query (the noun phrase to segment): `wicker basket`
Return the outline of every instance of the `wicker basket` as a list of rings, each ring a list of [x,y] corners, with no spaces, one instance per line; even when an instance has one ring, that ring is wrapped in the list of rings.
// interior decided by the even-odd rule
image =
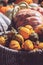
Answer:
[[[1,45],[0,46],[0,65],[43,65],[43,51],[32,52],[22,51],[18,51],[7,48]]]

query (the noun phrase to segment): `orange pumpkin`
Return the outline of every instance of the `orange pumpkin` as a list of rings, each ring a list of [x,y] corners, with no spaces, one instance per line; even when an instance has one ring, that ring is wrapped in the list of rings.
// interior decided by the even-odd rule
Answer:
[[[26,39],[30,37],[28,36],[32,33],[31,32],[28,28],[24,27],[19,27],[18,30],[19,34],[21,34],[25,40]]]
[[[25,27],[29,29],[31,32],[32,33],[36,32],[34,31],[32,26],[30,25],[25,25]]]
[[[43,49],[43,42],[40,42],[38,46],[38,48]]]
[[[39,38],[39,40],[43,42],[43,24],[40,24],[42,25],[38,25],[35,29],[35,32],[38,34]]]
[[[22,44],[22,48],[26,50],[33,50],[34,46],[32,41],[30,40],[24,40],[26,41]]]
[[[15,38],[19,43],[23,43],[24,41],[24,39],[22,35],[18,34],[17,35],[16,33]]]
[[[0,8],[0,12],[4,13],[4,14],[9,10],[14,7],[12,6],[12,4],[11,6],[3,6]]]
[[[33,30],[33,27],[30,25],[25,25],[25,27],[31,30]]]
[[[31,0],[16,0],[15,3],[18,4],[20,2],[24,1],[28,3],[29,4],[34,2]]]
[[[5,45],[6,39],[2,36],[0,36],[0,43],[1,45]]]
[[[42,33],[43,29],[43,24],[40,25],[39,25],[35,28],[35,32],[39,34],[42,34],[43,32]]]
[[[19,42],[15,40],[11,40],[9,47],[12,49],[16,50],[20,50],[21,48]]]

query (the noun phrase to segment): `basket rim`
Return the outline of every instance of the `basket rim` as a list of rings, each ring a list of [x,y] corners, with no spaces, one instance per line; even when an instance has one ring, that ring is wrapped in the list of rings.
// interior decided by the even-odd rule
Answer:
[[[17,50],[11,49],[2,45],[0,45],[0,48],[7,51],[18,53],[27,53],[32,54],[30,53],[35,54],[36,53],[41,54],[43,52],[43,48],[42,50],[39,50],[35,52],[31,51],[27,51],[26,50],[24,51],[23,51],[19,50],[21,51]]]
[[[14,50],[9,48],[2,45],[0,45],[0,48],[10,51],[15,52],[20,52],[18,50]]]

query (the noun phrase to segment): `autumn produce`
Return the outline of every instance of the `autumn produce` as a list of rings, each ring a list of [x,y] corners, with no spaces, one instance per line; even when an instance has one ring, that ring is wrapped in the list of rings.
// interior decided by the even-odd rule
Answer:
[[[13,5],[8,6],[10,5],[6,6],[2,6],[0,9],[0,13],[1,12],[4,14],[9,10],[14,7],[13,6]]]
[[[14,21],[15,25],[14,25],[16,29],[21,26],[30,25],[34,28],[38,25],[43,24],[43,18],[42,14],[37,11],[29,9],[24,9],[20,10],[14,18]]]
[[[38,32],[36,32],[38,28],[39,29],[37,25],[37,28],[33,29],[34,28],[30,25],[25,25],[24,27],[22,26],[17,28],[17,31],[15,33],[15,29],[11,30],[11,32],[6,34],[7,35],[0,36],[0,44],[14,50],[20,50],[18,51],[23,50],[31,51],[35,52],[39,50],[40,48],[42,51],[43,47],[43,41],[41,41],[39,40],[40,36],[39,38]],[[42,30],[41,33],[42,35]],[[42,26],[41,24],[40,26]],[[18,34],[17,32],[18,30]]]
[[[23,8],[22,9],[20,3],[17,5],[16,6],[14,10],[14,16],[12,16],[12,24],[11,25],[13,26],[11,27],[12,29],[10,30],[10,33],[4,34],[3,35],[0,35],[0,45],[2,45],[8,47],[10,49],[21,51],[22,50],[24,51],[25,50],[25,51],[33,51],[35,52],[39,50],[43,50],[43,8],[40,7],[39,6],[34,7],[34,6],[32,7],[32,5],[31,6],[30,5],[27,5],[28,7],[26,8],[23,7],[23,5],[22,6]],[[26,3],[25,4],[28,3],[26,1],[29,1],[29,0],[27,0],[25,1]],[[4,10],[2,6],[2,9]],[[3,11],[3,13],[6,13]],[[16,3],[18,3],[18,1]],[[18,9],[16,10],[16,9]],[[15,13],[17,13],[15,14]],[[31,1],[31,0],[30,0]],[[23,3],[22,3],[23,4]],[[30,6],[30,7],[29,7]],[[6,38],[5,38],[6,37]]]

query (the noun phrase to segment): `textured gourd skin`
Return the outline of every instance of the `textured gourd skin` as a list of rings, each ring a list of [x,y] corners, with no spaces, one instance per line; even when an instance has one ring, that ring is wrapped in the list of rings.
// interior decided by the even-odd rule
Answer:
[[[42,21],[43,17],[38,11],[37,11],[29,9],[23,9],[19,11],[13,20],[15,24],[16,25],[14,25],[16,29],[20,26],[24,26],[28,24],[32,26],[34,28],[38,25],[43,24],[43,19]],[[34,12],[33,13],[33,11],[34,11]]]

